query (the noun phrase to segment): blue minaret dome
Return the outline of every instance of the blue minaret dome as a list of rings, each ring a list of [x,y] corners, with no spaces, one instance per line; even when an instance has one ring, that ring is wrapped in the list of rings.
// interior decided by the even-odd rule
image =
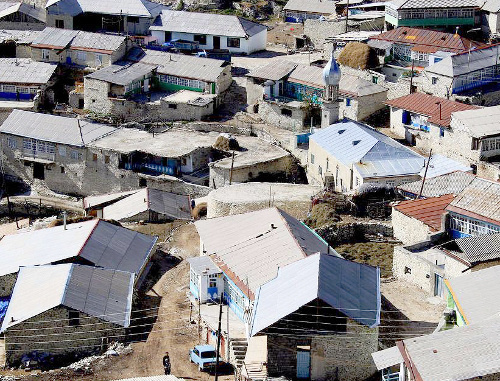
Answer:
[[[334,58],[332,52],[332,55],[330,59],[326,65],[323,71],[323,80],[326,86],[338,86],[340,81],[341,75],[341,70],[338,64]]]

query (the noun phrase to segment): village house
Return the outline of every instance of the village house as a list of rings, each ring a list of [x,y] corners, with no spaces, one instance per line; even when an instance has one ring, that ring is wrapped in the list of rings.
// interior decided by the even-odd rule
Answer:
[[[452,2],[442,2],[438,4],[431,1],[411,0],[396,0],[387,3],[385,9],[385,18],[387,29],[403,26],[414,27],[440,29],[453,29],[457,26],[470,29],[480,24],[480,9],[478,0],[463,0]]]
[[[499,360],[500,352],[496,343],[496,339],[500,333],[500,317],[496,314],[488,319],[466,326],[422,336],[410,338],[397,342],[395,346],[373,353],[372,356],[377,369],[381,371],[381,380],[386,381],[390,380],[399,381],[443,381],[447,380],[466,381],[476,381],[480,380],[493,381],[498,379],[500,375],[499,370],[500,365]],[[495,287],[490,287],[487,292],[492,292]]]
[[[223,298],[230,308],[230,313],[238,316],[239,324],[233,324],[229,339],[229,361],[234,359],[234,341],[238,346],[243,340],[249,351],[258,336],[266,335],[259,356],[265,358],[259,372],[272,377],[281,376],[317,380],[342,374],[345,379],[358,380],[373,373],[368,353],[378,346],[378,331],[380,304],[379,269],[344,260],[317,235],[304,224],[277,208],[256,211],[195,222],[200,238],[200,259],[191,260],[191,277],[190,284],[193,296],[207,300]],[[310,311],[320,309],[326,320],[319,322],[315,319],[306,322],[301,316]],[[340,338],[346,332],[353,336],[351,351],[335,350],[349,344]],[[247,356],[244,368],[251,380],[255,375],[251,365]],[[324,364],[317,363],[317,353],[328,353]],[[302,290],[300,297],[291,289],[290,282]],[[233,341],[235,329],[244,334]],[[277,309],[276,298],[287,302]],[[224,239],[220,239],[219,231],[224,231]],[[353,291],[345,294],[345,288]],[[209,315],[209,307],[204,308]],[[283,352],[282,347],[290,348]],[[346,274],[357,274],[351,277]],[[339,280],[331,282],[332,278]]]
[[[24,357],[37,361],[37,353],[46,353],[49,358],[72,359],[107,349],[107,344],[125,339],[126,328],[130,325],[135,274],[128,272],[68,263],[44,266],[29,266],[21,268],[0,331],[4,335],[6,348],[5,352],[7,365],[18,366]]]
[[[35,266],[66,263],[72,263],[81,264],[113,270],[125,271],[134,274],[135,279],[132,283],[137,286],[142,282],[146,266],[150,260],[157,237],[142,234],[102,220],[96,219],[88,221],[23,232],[6,236],[0,242],[0,260],[2,264],[0,272],[0,296],[11,296],[19,269],[26,266]]]
[[[364,183],[374,183],[392,187],[419,179],[421,170],[425,165],[425,159],[408,148],[372,128],[356,122],[346,120],[316,131],[309,138],[308,165],[308,176],[321,184],[331,187],[337,191],[344,192],[356,190]]]
[[[25,30],[0,30],[0,58],[31,58],[31,44],[36,38],[41,31]]]
[[[459,238],[472,236],[476,236],[500,232],[500,183],[491,181],[476,177],[446,208],[450,217],[450,221],[449,232],[452,238]]]
[[[200,49],[212,50],[226,49],[233,53],[238,53],[249,54],[266,49],[267,39],[267,26],[237,16],[208,13],[189,12],[185,11],[163,10],[158,16],[153,24],[150,28],[151,34],[158,44],[162,44],[169,41],[179,39],[198,42]]]
[[[405,197],[411,199],[415,199],[419,197],[427,198],[434,197],[438,197],[449,194],[459,194],[473,181],[476,176],[469,172],[459,170],[439,175],[432,178],[426,178],[424,183],[422,179],[414,182],[403,184],[397,187],[398,191]],[[431,159],[431,166],[432,164],[432,157]]]
[[[322,100],[325,94],[325,83],[323,77],[323,67],[299,65],[285,61],[277,61],[256,69],[247,74],[247,101],[251,111],[257,111],[260,117],[268,123],[295,131],[321,124],[321,110]],[[339,86],[339,119],[346,117],[355,120],[362,120],[382,109],[387,98],[387,89],[381,86],[357,77],[349,75],[341,75]]]
[[[143,37],[149,35],[148,30],[154,20],[161,10],[167,8],[164,5],[146,0],[121,0],[119,6],[112,2],[106,2],[95,0],[49,0],[46,5],[46,23],[48,27],[52,27],[64,29],[81,30],[92,32],[102,31],[123,33],[128,35],[139,36]]]
[[[483,5],[481,9],[482,17],[482,30],[486,37],[491,41],[497,41],[500,37],[500,3],[496,0],[486,0]]]
[[[89,175],[95,171],[95,165],[86,168],[87,152],[85,145],[98,138],[116,131],[114,127],[91,123],[84,120],[18,110],[13,110],[0,127],[0,134],[3,149],[2,153],[5,173],[9,176],[30,183],[36,180],[43,180],[48,188],[57,192],[81,194]]]
[[[0,100],[16,101],[16,107],[21,108],[37,109],[40,106],[50,104],[54,102],[54,93],[51,89],[56,83],[57,79],[56,74],[57,65],[34,61],[30,59],[6,58],[0,58]]]
[[[31,45],[32,57],[35,61],[58,63],[69,65],[74,65],[86,68],[99,68],[108,66],[121,59],[127,52],[129,43],[127,37],[123,36],[99,33],[94,33],[65,29],[48,27],[41,31]]]
[[[40,30],[44,28],[46,18],[45,9],[19,1],[0,1],[0,29],[33,30]]]
[[[289,0],[283,9],[284,11],[284,22],[301,23],[308,19],[318,19],[323,18],[336,17],[336,6],[335,2],[317,0],[304,2],[300,0]]]

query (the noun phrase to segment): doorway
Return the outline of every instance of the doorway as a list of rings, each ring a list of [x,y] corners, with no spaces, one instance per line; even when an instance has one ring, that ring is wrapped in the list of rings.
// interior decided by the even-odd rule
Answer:
[[[297,379],[310,379],[310,346],[297,346]]]
[[[220,37],[218,36],[213,36],[213,49],[220,49]]]
[[[44,165],[40,163],[36,163],[36,161],[33,166],[33,178],[43,180],[45,179],[44,174]]]
[[[435,273],[434,276],[434,296],[437,296],[442,297],[443,295],[443,277]]]

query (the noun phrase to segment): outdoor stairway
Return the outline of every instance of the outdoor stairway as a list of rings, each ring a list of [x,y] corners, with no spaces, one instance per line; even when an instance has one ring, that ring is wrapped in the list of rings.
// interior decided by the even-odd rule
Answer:
[[[247,351],[248,343],[246,339],[240,338],[242,339],[234,339],[230,341],[230,351],[229,358],[230,356],[230,361],[236,368],[240,368],[243,366],[245,357]]]
[[[266,380],[268,375],[267,372],[267,367],[265,364],[261,363],[246,363],[245,366],[246,372],[249,380],[256,381],[262,381]]]

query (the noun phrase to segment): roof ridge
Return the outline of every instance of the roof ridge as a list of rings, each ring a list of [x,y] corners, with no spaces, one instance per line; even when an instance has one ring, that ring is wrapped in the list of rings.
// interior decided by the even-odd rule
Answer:
[[[278,214],[282,220],[286,228],[289,232],[294,241],[297,245],[301,251],[304,256],[304,258],[307,258],[308,256],[305,251],[303,247],[301,246],[291,228],[288,223],[284,217],[282,213],[287,213],[282,210],[276,207],[274,207],[278,213]]]

